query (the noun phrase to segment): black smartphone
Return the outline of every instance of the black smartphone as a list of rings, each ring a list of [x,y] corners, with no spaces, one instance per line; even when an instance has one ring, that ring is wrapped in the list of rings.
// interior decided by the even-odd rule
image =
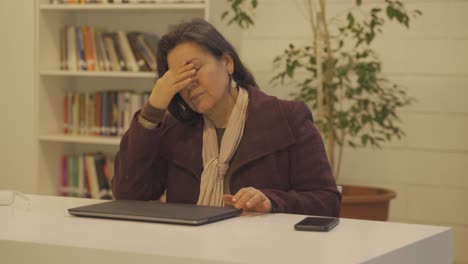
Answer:
[[[295,224],[294,228],[296,229],[294,230],[307,231],[317,231],[326,232],[332,230],[339,222],[339,218],[327,217],[307,217]]]

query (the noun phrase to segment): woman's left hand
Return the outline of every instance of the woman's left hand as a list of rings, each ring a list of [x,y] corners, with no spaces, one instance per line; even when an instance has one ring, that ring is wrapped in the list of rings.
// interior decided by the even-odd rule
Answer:
[[[241,188],[235,195],[223,195],[223,200],[227,203],[232,205],[236,208],[242,208],[243,210],[254,211],[262,213],[267,213],[271,212],[272,208],[272,204],[270,200],[264,193],[259,190],[252,187]]]

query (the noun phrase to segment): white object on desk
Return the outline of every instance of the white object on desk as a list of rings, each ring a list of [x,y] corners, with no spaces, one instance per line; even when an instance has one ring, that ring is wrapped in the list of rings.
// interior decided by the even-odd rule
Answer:
[[[7,214],[0,206],[0,222],[9,228],[0,228],[0,255],[10,263],[34,263],[40,258],[40,263],[65,263],[69,264],[86,262],[97,263],[102,260],[106,263],[217,263],[222,262],[241,263],[356,263],[377,264],[404,263],[447,264],[452,263],[453,235],[451,228],[445,227],[347,219],[340,219],[340,224],[330,232],[299,232],[294,230],[294,224],[303,219],[305,215],[279,214],[251,215],[238,217],[197,227],[126,221],[75,217],[68,214],[67,209],[103,201],[73,198],[29,195],[34,205],[29,212]]]
[[[20,192],[11,190],[0,190],[0,206],[11,205],[15,202],[15,197],[18,196],[25,200],[29,203],[30,199],[24,194]]]

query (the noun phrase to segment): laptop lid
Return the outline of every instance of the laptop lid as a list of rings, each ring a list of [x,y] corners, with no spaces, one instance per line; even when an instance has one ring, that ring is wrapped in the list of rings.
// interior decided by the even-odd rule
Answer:
[[[76,216],[94,217],[116,219],[144,221],[167,223],[191,225],[201,225],[240,215],[243,210],[229,207],[223,207],[201,206],[190,204],[162,203],[158,201],[141,201],[117,200],[108,202],[67,209],[69,213]]]

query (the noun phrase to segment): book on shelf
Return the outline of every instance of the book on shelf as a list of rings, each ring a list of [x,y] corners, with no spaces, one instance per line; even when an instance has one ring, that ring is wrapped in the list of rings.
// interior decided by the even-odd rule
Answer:
[[[128,70],[131,71],[135,72],[139,71],[139,67],[138,67],[134,53],[133,53],[126,35],[125,32],[121,31],[117,31],[116,34],[119,43],[121,48],[122,55],[123,57]]]
[[[150,67],[150,62],[147,61],[143,55],[140,49],[139,43],[137,41],[137,35],[135,35],[139,33],[132,32],[128,32],[130,33],[127,33],[127,36],[132,52],[135,56],[136,61],[138,68],[139,71],[156,71],[156,68]]]
[[[105,50],[109,60],[109,66],[108,70],[111,71],[121,71],[121,70],[120,66],[115,47],[114,42],[114,41],[111,35],[102,32],[101,37],[103,39],[104,47]]]
[[[180,4],[189,3],[203,3],[206,1],[202,0],[50,0],[50,4],[161,4],[176,3]]]
[[[122,44],[119,38],[118,39],[118,34],[115,32],[109,32],[110,37],[112,40],[114,44],[115,51],[117,56],[117,58],[119,65],[121,71],[128,71],[129,69],[127,64],[124,58],[122,47]]]
[[[87,64],[88,62],[86,59],[86,53],[85,49],[86,49],[83,37],[82,27],[77,27],[75,28],[77,52],[78,56],[77,55],[78,64],[77,66],[78,70],[82,71],[86,71],[88,68]]]
[[[83,26],[67,26],[61,31],[60,46],[60,68],[63,70],[78,71],[105,71],[156,72],[156,60],[155,56],[157,47],[158,36],[152,33],[141,32],[108,31],[91,26],[85,25]]]
[[[65,49],[66,50],[61,51],[61,54],[63,54],[64,58],[62,58],[62,69],[65,70],[75,71],[77,70],[78,62],[77,46],[76,33],[74,27],[66,26],[65,29],[67,30],[63,30],[62,37],[62,43],[66,43],[66,45],[61,47]]]
[[[122,136],[125,131],[129,128],[134,113],[141,109],[144,104],[149,98],[150,92],[139,93],[127,91],[118,91],[104,90],[106,91],[88,92],[77,92],[67,91],[63,98],[63,133],[67,134],[86,135],[111,136]]]
[[[99,67],[101,71],[111,71],[112,69],[110,63],[109,55],[109,51],[105,48],[104,39],[103,41],[102,31],[98,29],[95,29],[95,37],[97,56],[98,60],[97,60]]]
[[[100,69],[96,67],[95,45],[94,34],[94,29],[88,26],[83,26],[82,25],[81,30],[83,36],[84,44],[85,57],[86,65],[86,70],[89,71],[96,71]]]
[[[63,155],[60,157],[59,172],[59,183],[58,194],[64,196],[79,197],[99,199],[112,199],[112,194],[110,184],[113,175],[114,157],[104,155],[103,153],[98,152],[96,153],[86,153],[74,155]]]

